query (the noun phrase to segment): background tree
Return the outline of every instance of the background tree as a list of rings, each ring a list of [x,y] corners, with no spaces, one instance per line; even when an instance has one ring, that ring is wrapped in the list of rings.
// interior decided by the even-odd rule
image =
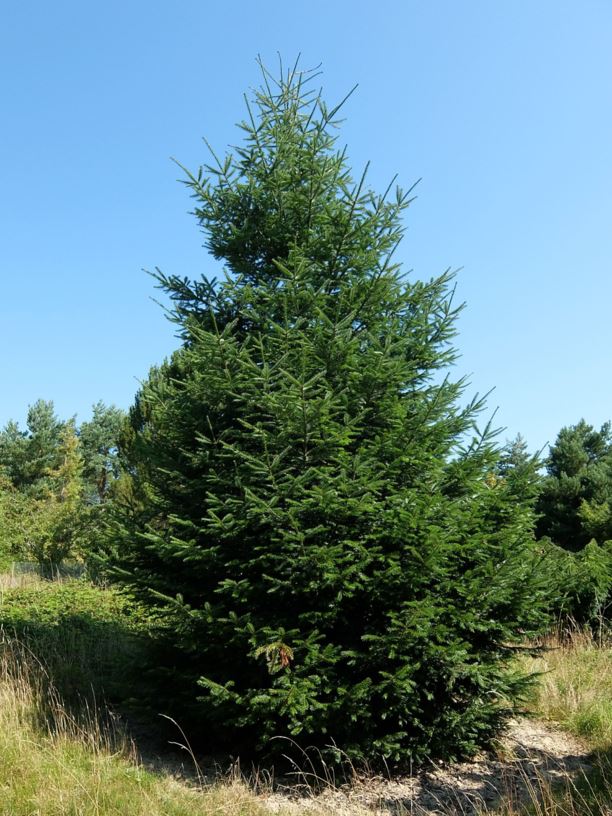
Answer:
[[[563,548],[574,551],[581,550],[594,537],[600,544],[612,537],[612,433],[610,423],[605,423],[598,432],[582,419],[577,425],[562,428],[551,448],[546,464],[547,476],[543,481],[537,507],[539,518],[537,529],[539,537],[546,536]]]
[[[519,434],[516,438],[507,442],[501,450],[495,473],[498,477],[506,482],[509,490],[523,503],[533,506],[539,493],[542,479],[539,472],[540,464],[539,454],[530,454],[526,440]]]
[[[26,430],[21,431],[17,423],[11,421],[0,433],[0,467],[16,488],[27,491],[33,495],[40,491],[50,469],[57,465],[62,432],[65,424],[55,414],[53,402],[38,400],[28,409]]]
[[[406,192],[376,194],[351,178],[344,151],[335,149],[337,108],[329,110],[295,69],[275,83],[264,70],[264,86],[249,105],[243,147],[186,179],[210,250],[227,268],[222,284],[158,275],[171,299],[184,346],[149,376],[137,397],[121,452],[134,484],[117,532],[115,576],[169,622],[177,650],[171,670],[175,706],[180,693],[194,704],[191,713],[237,750],[287,748],[270,739],[277,734],[322,747],[334,742],[349,754],[394,762],[474,751],[495,734],[525,680],[506,671],[512,643],[535,629],[541,595],[530,558],[532,516],[502,482],[488,480],[498,458],[488,429],[479,434],[474,423],[483,401],[463,402],[464,381],[436,376],[453,362],[454,307],[449,273],[428,282],[408,282],[392,258],[403,232],[401,217],[411,200]]]
[[[91,421],[81,423],[79,434],[83,459],[83,477],[86,483],[86,493],[98,503],[104,502],[114,481],[119,477],[120,471],[117,445],[126,417],[124,412],[114,406],[107,406],[100,401],[93,406]]]
[[[90,570],[94,564],[89,556],[100,551],[102,539],[104,505],[119,475],[117,452],[117,439],[126,416],[118,409],[100,402],[93,407],[92,419],[77,428],[74,421],[62,422],[55,414],[52,402],[39,400],[29,408],[26,428],[23,432],[15,422],[10,422],[0,433],[0,549],[6,561],[16,558],[36,560],[48,573],[57,570],[65,558],[87,560]]]
[[[82,555],[82,545],[87,527],[86,511],[83,500],[83,482],[82,478],[83,462],[79,448],[79,442],[73,422],[67,423],[61,433],[57,467],[47,470],[44,489],[31,505],[31,514],[26,526],[27,535],[26,550],[30,557],[37,561],[46,573],[51,575],[58,570],[63,562],[69,557],[73,558]]]

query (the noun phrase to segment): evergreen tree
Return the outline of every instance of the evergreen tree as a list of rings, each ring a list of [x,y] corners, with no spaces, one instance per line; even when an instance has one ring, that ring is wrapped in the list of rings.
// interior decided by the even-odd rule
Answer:
[[[534,504],[538,495],[541,483],[541,477],[539,472],[540,462],[538,454],[530,454],[525,440],[519,433],[514,440],[508,441],[501,451],[496,470],[496,474],[507,483],[509,489],[521,503],[530,505]]]
[[[117,445],[125,420],[125,413],[114,406],[107,406],[101,400],[93,406],[92,420],[80,424],[79,437],[83,459],[83,475],[86,485],[86,492],[90,501],[101,503],[107,498],[111,487],[120,474]]]
[[[542,484],[537,507],[540,516],[537,529],[539,536],[546,536],[563,548],[575,551],[582,550],[594,537],[600,544],[612,538],[612,429],[610,423],[605,423],[599,431],[581,419],[576,425],[562,428],[550,450],[546,465],[547,475]]]
[[[53,574],[66,558],[80,555],[81,545],[86,527],[86,514],[83,501],[83,484],[82,477],[83,461],[80,453],[79,442],[73,423],[66,423],[61,433],[57,466],[47,471],[44,491],[32,502],[30,519],[27,525],[26,544],[28,554],[41,565],[46,572]]]
[[[134,484],[117,533],[115,576],[170,622],[178,652],[173,689],[199,700],[197,716],[236,751],[287,749],[270,738],[284,734],[307,746],[336,744],[350,755],[401,763],[429,756],[451,756],[476,750],[495,734],[525,680],[507,671],[512,643],[535,629],[540,593],[529,559],[531,514],[500,480],[490,479],[498,458],[489,429],[479,434],[475,422],[483,401],[462,402],[465,382],[440,375],[452,362],[455,317],[450,273],[426,282],[408,281],[393,260],[410,196],[399,190],[378,195],[350,176],[344,151],[336,148],[337,107],[330,111],[295,69],[276,82],[264,71],[264,86],[248,105],[244,146],[187,178],[211,254],[226,265],[222,283],[157,275],[170,298],[184,346],[148,376],[137,397],[121,452]]]
[[[34,496],[44,488],[44,483],[49,470],[58,464],[60,441],[65,424],[55,414],[53,402],[40,399],[29,407],[27,418],[27,428],[22,432],[16,422],[10,422],[0,433],[0,467],[16,487]]]
[[[10,420],[0,433],[0,471],[4,479],[8,480],[13,487],[24,482],[25,478],[28,447],[27,433],[21,430],[18,423]]]

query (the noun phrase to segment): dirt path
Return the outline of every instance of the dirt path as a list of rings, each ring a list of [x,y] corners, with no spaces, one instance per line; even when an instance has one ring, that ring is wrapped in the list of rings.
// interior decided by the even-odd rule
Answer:
[[[573,778],[590,767],[587,759],[588,751],[570,736],[544,723],[530,720],[512,721],[496,756],[480,756],[471,761],[450,766],[436,766],[418,776],[392,779],[370,779],[335,790],[328,790],[315,796],[306,794],[298,795],[290,789],[262,797],[271,811],[298,814],[336,814],[340,816],[355,816],[372,813],[399,816],[432,816],[436,814],[457,814],[473,816],[486,808],[492,809],[501,804],[529,800],[529,790],[568,777]]]

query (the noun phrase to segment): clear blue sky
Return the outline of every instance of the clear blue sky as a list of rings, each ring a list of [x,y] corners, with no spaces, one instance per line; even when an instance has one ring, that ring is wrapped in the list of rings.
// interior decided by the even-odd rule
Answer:
[[[143,267],[192,276],[219,273],[189,212],[191,204],[170,155],[193,169],[206,159],[202,135],[220,150],[240,138],[233,124],[243,116],[242,92],[258,82],[257,53],[273,66],[279,49],[288,63],[301,51],[304,68],[323,62],[324,97],[335,102],[357,81],[360,87],[347,106],[343,137],[355,168],[372,159],[371,183],[380,189],[397,172],[404,187],[420,177],[419,197],[407,215],[408,232],[400,256],[419,278],[459,266],[458,297],[468,303],[460,322],[458,373],[470,373],[474,390],[495,389],[488,402],[509,437],[521,431],[533,449],[553,440],[560,427],[583,417],[597,425],[612,416],[612,3],[608,0],[377,0],[312,0],[308,3],[109,0],[101,2],[24,0],[4,5],[0,33],[1,144],[0,173],[0,425],[12,417],[23,420],[27,405],[39,397],[54,400],[59,414],[86,419],[96,399],[128,408],[140,379],[178,344],[154,301],[155,291]]]

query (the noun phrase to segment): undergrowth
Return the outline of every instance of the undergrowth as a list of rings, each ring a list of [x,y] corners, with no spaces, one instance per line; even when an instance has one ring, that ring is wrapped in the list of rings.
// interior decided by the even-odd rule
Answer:
[[[204,788],[190,787],[171,777],[152,773],[137,762],[129,742],[119,734],[101,727],[95,717],[76,719],[63,707],[59,698],[44,681],[37,666],[31,667],[23,651],[5,639],[0,652],[0,812],[3,816],[59,816],[64,813],[79,816],[208,816],[215,814],[235,814],[239,816],[261,816],[265,812],[257,799],[244,785],[234,782],[220,783]]]
[[[125,704],[133,697],[138,677],[145,670],[151,641],[149,635],[150,621],[139,608],[115,590],[97,587],[82,579],[47,581],[29,575],[27,581],[11,582],[5,580],[4,588],[0,587],[0,630],[10,637],[15,637],[28,648],[34,658],[41,664],[66,703],[84,698],[104,699]]]
[[[270,812],[260,786],[257,795],[244,782],[219,778],[212,784],[204,784],[201,776],[193,787],[171,776],[152,772],[141,765],[129,740],[114,727],[115,719],[104,715],[104,707],[74,706],[75,701],[86,702],[88,688],[112,690],[123,700],[138,689],[138,678],[130,672],[146,657],[152,622],[135,606],[118,593],[89,585],[83,581],[44,582],[28,580],[27,585],[0,588],[0,761],[0,816],[59,816],[64,813],[85,816],[162,816],[206,816],[216,814],[259,816]],[[540,657],[523,658],[523,669],[539,674],[539,681],[529,702],[530,714],[573,733],[590,751],[590,771],[554,785],[536,774],[526,775],[522,786],[527,792],[527,803],[520,803],[509,793],[488,813],[503,816],[609,816],[612,812],[612,644],[602,636],[598,639],[583,630],[557,633],[544,641]],[[317,796],[313,787],[302,800],[300,813],[335,814],[340,800]],[[366,812],[349,795],[341,809],[348,815]],[[339,792],[338,781],[327,778],[328,792]],[[396,814],[420,814],[416,805]],[[24,641],[16,647],[14,632]],[[308,767],[299,778],[308,781]],[[276,799],[277,813],[285,806]]]

